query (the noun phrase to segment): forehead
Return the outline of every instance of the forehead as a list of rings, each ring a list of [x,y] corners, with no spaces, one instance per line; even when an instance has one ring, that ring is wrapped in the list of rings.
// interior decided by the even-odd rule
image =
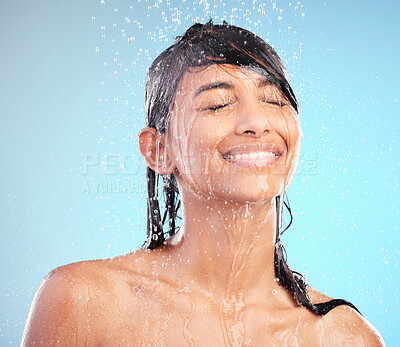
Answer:
[[[193,94],[201,87],[209,84],[223,82],[227,82],[233,85],[240,83],[245,84],[254,83],[257,85],[266,85],[266,77],[262,73],[262,71],[258,72],[246,68],[225,64],[214,64],[209,66],[192,68],[185,72],[179,84],[178,90],[181,92]]]

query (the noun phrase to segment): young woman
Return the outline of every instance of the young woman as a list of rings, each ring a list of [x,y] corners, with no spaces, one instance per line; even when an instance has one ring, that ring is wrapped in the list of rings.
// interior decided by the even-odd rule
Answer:
[[[44,280],[35,297],[23,337],[23,345],[53,344],[87,346],[182,346],[305,346],[334,345],[381,346],[383,341],[378,332],[361,316],[353,305],[343,300],[333,300],[308,287],[300,275],[290,270],[284,258],[280,237],[284,193],[295,173],[300,146],[300,131],[297,101],[289,84],[286,71],[275,51],[261,39],[248,31],[228,24],[214,25],[210,22],[204,25],[195,24],[152,63],[146,81],[146,126],[139,135],[140,150],[148,165],[148,234],[142,250],[115,258],[71,264],[54,270]],[[158,202],[159,176],[163,179],[165,206],[162,211]],[[182,209],[182,220],[179,229],[176,223],[178,207]]]

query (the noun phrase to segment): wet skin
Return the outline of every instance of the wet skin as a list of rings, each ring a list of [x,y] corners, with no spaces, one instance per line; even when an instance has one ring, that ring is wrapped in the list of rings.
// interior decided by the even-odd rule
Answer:
[[[182,226],[180,232],[161,247],[153,251],[142,250],[111,259],[75,263],[56,269],[47,276],[36,294],[25,330],[23,344],[50,344],[93,346],[184,346],[313,346],[317,345],[381,346],[382,342],[377,331],[363,318],[348,306],[339,306],[321,318],[298,304],[275,278],[273,259],[274,252],[275,216],[274,197],[286,189],[294,174],[299,148],[300,130],[296,113],[276,87],[266,84],[263,76],[256,72],[229,66],[212,66],[187,72],[180,83],[173,105],[167,134],[160,135],[150,128],[143,129],[140,135],[140,150],[150,167],[162,174],[174,173],[178,182],[182,204]],[[309,294],[313,304],[330,299],[309,287]]]

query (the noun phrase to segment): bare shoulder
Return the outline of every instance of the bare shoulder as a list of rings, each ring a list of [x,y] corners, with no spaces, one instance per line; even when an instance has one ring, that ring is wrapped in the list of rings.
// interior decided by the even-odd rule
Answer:
[[[49,273],[41,283],[36,293],[30,310],[23,337],[22,346],[38,343],[49,345],[61,341],[66,345],[84,345],[97,343],[94,339],[108,329],[107,322],[114,318],[117,325],[120,319],[117,315],[118,309],[115,304],[116,298],[124,287],[124,272],[118,267],[118,263],[108,259],[74,263],[57,268]]]
[[[324,333],[324,340],[326,344],[334,346],[337,345],[345,346],[349,345],[366,346],[385,346],[383,339],[379,333],[368,320],[352,308],[346,305],[341,305],[333,309],[327,314],[321,318],[321,323]],[[314,304],[329,301],[331,298],[311,288],[309,288],[308,292],[311,300]]]
[[[22,344],[24,346],[39,344],[51,345],[60,341],[69,345],[77,345],[82,343],[81,338],[89,331],[90,327],[87,320],[90,299],[98,288],[98,284],[101,279],[101,275],[95,274],[94,270],[96,262],[81,262],[71,264],[57,268],[49,273],[41,283],[34,297],[25,328]]]
[[[379,333],[367,319],[350,307],[345,305],[343,305],[335,308],[324,317],[326,324],[329,328],[326,332],[327,338],[331,341],[342,341],[342,345],[347,343],[353,342],[353,345],[372,346],[385,346],[383,339]]]

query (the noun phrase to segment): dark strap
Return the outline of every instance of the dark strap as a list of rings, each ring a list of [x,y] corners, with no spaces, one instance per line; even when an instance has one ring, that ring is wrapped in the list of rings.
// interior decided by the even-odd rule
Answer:
[[[338,306],[345,305],[349,306],[361,314],[360,312],[353,304],[346,300],[340,299],[334,299],[327,302],[319,303],[313,305],[316,307],[317,311],[316,313],[321,316],[326,314],[334,308]]]

